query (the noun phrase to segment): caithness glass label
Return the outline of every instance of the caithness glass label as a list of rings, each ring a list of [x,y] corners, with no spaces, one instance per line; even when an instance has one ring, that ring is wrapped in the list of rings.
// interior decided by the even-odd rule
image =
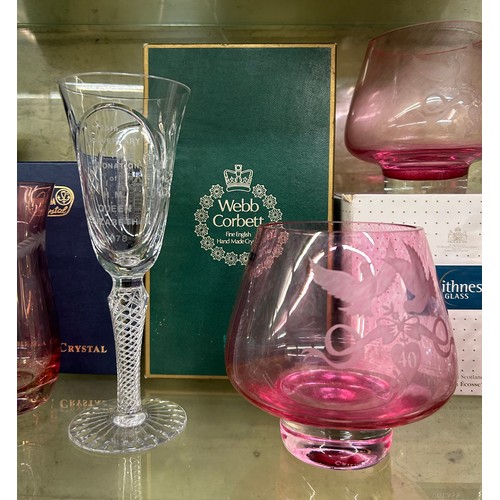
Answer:
[[[254,178],[254,171],[250,169],[244,169],[242,164],[236,164],[233,169],[224,169],[223,174],[223,185],[219,184],[212,185],[207,193],[200,198],[199,207],[195,212],[194,217],[196,224],[193,232],[200,238],[201,248],[210,254],[212,259],[223,263],[229,266],[240,265],[246,266],[250,248],[256,230],[259,225],[269,222],[277,222],[282,220],[282,213],[278,206],[277,198],[269,193],[263,184],[253,184]]]
[[[482,266],[439,266],[436,266],[437,274],[447,309],[450,310],[458,309],[465,310],[478,310],[482,309]]]

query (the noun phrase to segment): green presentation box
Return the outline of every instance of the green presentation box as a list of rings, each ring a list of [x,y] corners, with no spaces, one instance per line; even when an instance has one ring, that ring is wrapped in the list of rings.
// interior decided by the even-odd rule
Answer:
[[[335,44],[225,45],[148,45],[144,47],[145,73],[179,81],[189,86],[192,92],[183,123],[177,150],[166,232],[160,256],[146,278],[150,299],[145,339],[145,377],[225,377],[224,351],[226,332],[240,281],[257,227],[262,223],[285,220],[327,220],[332,216],[335,104]]]

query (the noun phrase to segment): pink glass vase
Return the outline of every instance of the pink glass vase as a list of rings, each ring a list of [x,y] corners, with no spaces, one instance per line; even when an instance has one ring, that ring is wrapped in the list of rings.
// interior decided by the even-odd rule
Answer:
[[[348,150],[359,159],[380,165],[384,176],[387,191],[396,187],[417,192],[464,192],[467,188],[469,166],[482,157],[482,34],[481,23],[472,21],[440,21],[409,26],[385,33],[369,42],[358,80],[354,90],[345,127],[345,143]]]
[[[17,412],[20,414],[36,408],[48,400],[59,374],[60,362],[60,343],[59,330],[45,250],[46,220],[54,184],[30,182],[18,182],[17,187]]]
[[[269,223],[258,229],[230,323],[226,351],[227,374],[235,388],[253,404],[280,419],[283,444],[293,455],[306,462],[332,469],[357,469],[374,465],[386,455],[391,445],[393,427],[409,424],[430,415],[440,408],[454,394],[457,378],[456,352],[451,328],[425,235],[423,229],[410,226],[376,223],[297,223]]]

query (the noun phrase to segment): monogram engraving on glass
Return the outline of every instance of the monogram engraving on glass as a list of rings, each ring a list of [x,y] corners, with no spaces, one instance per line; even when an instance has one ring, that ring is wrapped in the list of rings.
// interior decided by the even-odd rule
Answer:
[[[433,318],[429,321],[430,329],[423,323],[420,316],[427,310],[429,314],[433,314],[433,304],[436,292],[431,277],[427,275],[418,253],[409,244],[404,244],[409,260],[397,257],[390,243],[380,270],[375,272],[372,265],[365,261],[360,262],[358,273],[360,280],[348,272],[323,268],[311,259],[310,263],[313,281],[331,295],[341,300],[343,305],[338,308],[349,315],[373,316],[372,308],[374,301],[381,300],[384,314],[377,318],[373,329],[360,333],[350,325],[339,323],[328,329],[325,335],[324,350],[312,347],[302,351],[307,357],[319,357],[330,366],[347,368],[355,365],[364,354],[365,347],[377,341],[387,345],[397,342],[392,348],[391,353],[395,368],[403,375],[405,383],[410,383],[417,372],[421,361],[420,344],[411,341],[420,341],[424,336],[430,340],[438,355],[448,357],[451,351],[452,341],[446,322],[440,317]],[[404,314],[398,314],[399,307],[385,298],[379,298],[385,294],[398,277],[404,283],[407,299],[403,303]],[[341,349],[337,347],[339,334],[343,340]]]

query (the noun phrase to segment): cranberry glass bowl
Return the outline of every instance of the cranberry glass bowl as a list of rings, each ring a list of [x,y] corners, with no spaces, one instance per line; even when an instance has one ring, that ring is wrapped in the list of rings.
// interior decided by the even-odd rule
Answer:
[[[406,181],[442,181],[461,178],[466,180],[471,163],[480,160],[482,152],[482,24],[474,21],[439,21],[408,26],[382,34],[369,42],[351,102],[345,128],[345,143],[348,150],[359,159],[380,165],[385,178]]]
[[[262,225],[258,229],[236,301],[228,332],[226,355],[227,374],[235,388],[254,405],[279,418],[284,445],[293,455],[306,462],[333,469],[353,469],[369,467],[379,462],[389,452],[393,427],[409,424],[430,415],[440,408],[454,393],[457,377],[456,352],[449,319],[438,283],[432,258],[423,229],[417,227],[384,223],[285,222]]]

